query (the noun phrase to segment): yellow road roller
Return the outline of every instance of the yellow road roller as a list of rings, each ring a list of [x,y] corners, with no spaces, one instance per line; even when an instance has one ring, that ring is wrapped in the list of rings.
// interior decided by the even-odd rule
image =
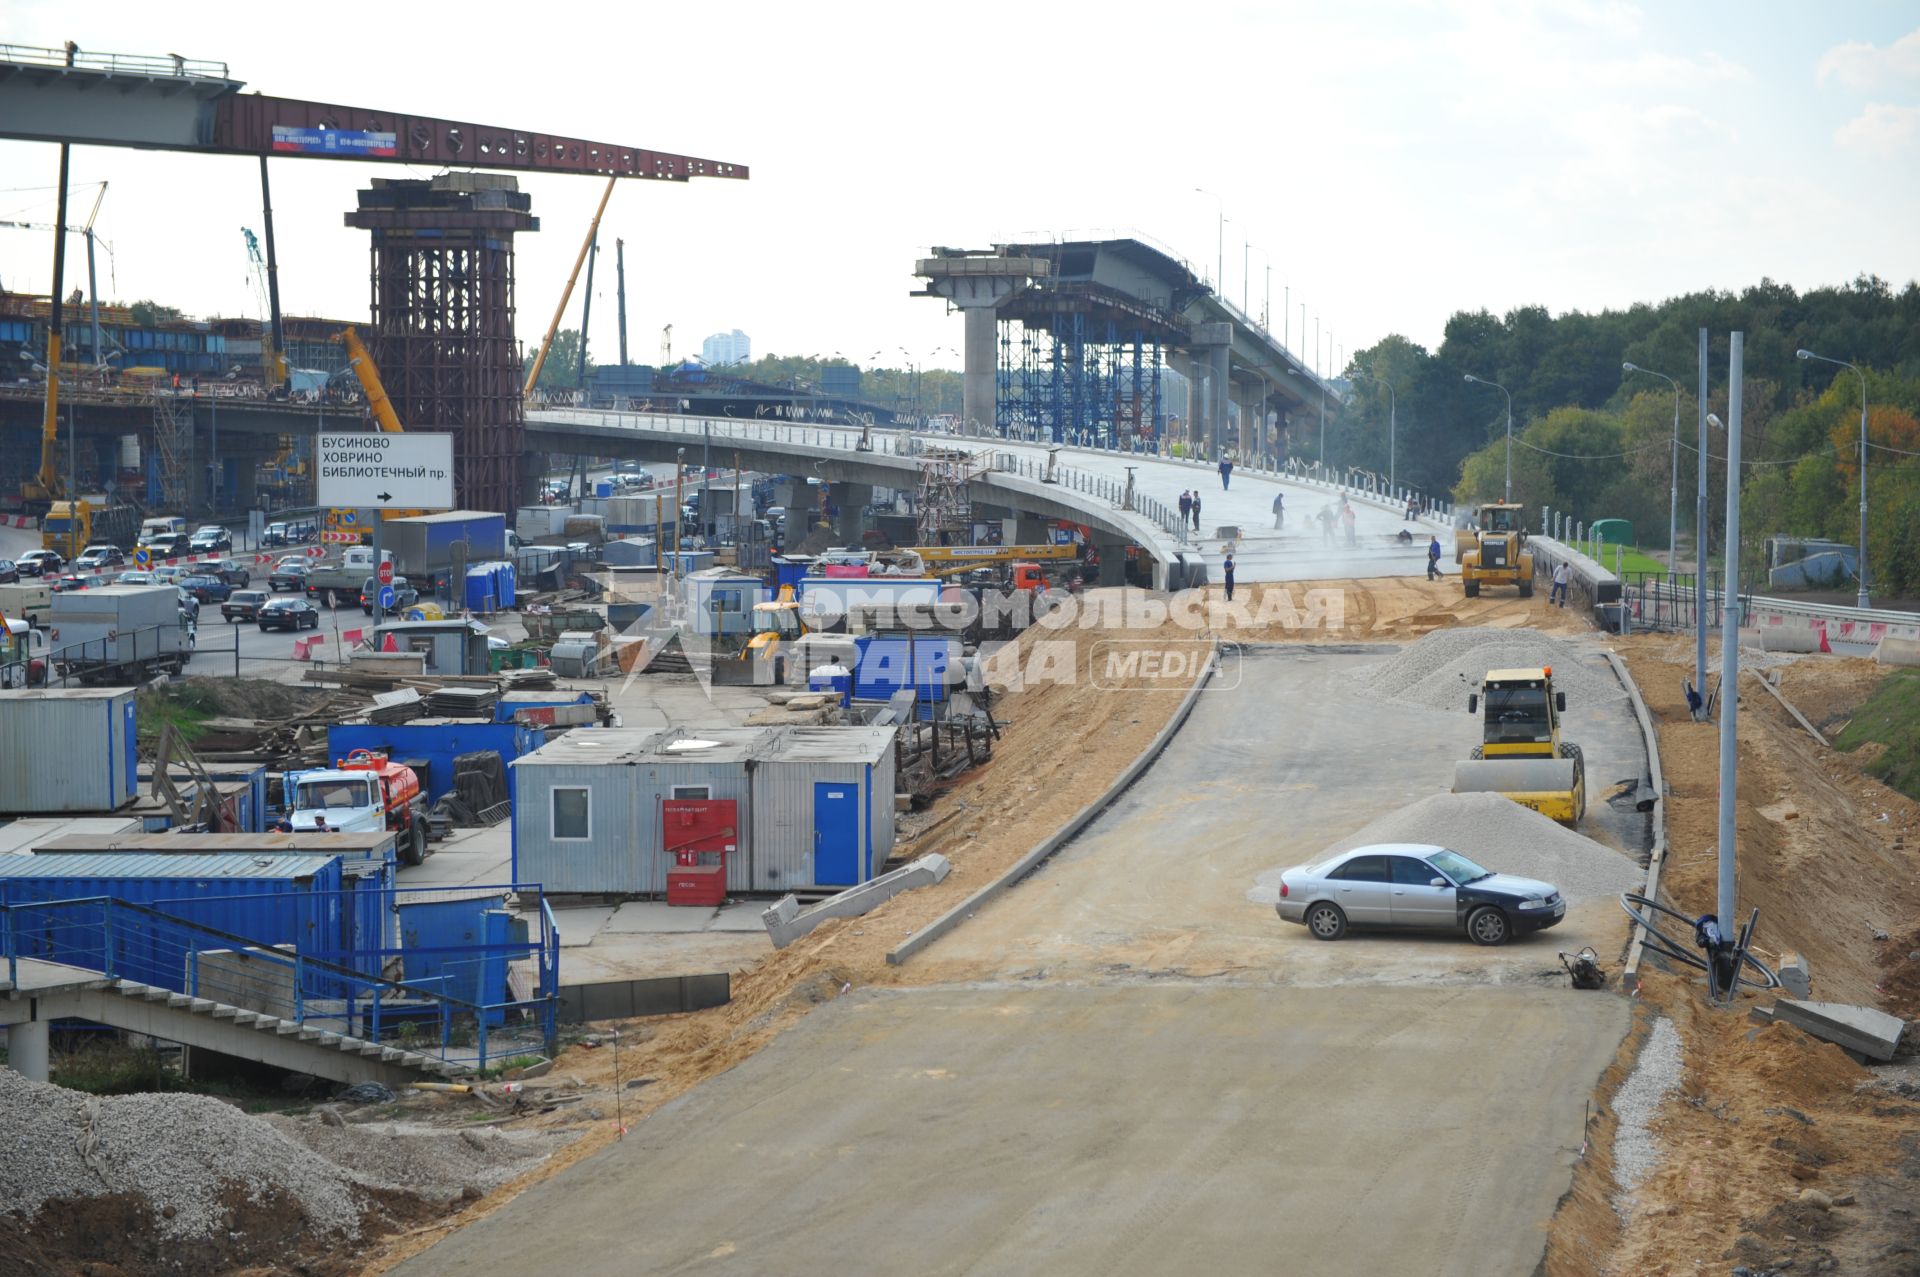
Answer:
[[[1579,823],[1585,808],[1584,760],[1579,746],[1560,738],[1560,716],[1565,712],[1565,693],[1554,690],[1551,667],[1488,670],[1479,691],[1468,695],[1468,712],[1483,715],[1483,743],[1473,749],[1470,759],[1457,762],[1453,793],[1494,792],[1570,826]]]

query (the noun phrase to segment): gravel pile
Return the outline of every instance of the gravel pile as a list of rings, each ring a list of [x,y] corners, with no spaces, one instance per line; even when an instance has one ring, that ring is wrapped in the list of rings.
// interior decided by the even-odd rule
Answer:
[[[1534,630],[1472,627],[1436,630],[1362,675],[1365,692],[1384,701],[1437,710],[1465,711],[1467,694],[1476,688],[1489,669],[1540,666],[1552,667],[1555,689],[1566,692],[1570,708],[1625,696],[1616,678],[1582,664],[1583,648]]]
[[[1679,1085],[1684,1067],[1678,1034],[1671,1022],[1663,1016],[1655,1021],[1633,1071],[1614,1097],[1613,1106],[1618,1122],[1613,1151],[1613,1174],[1622,1195],[1615,1207],[1624,1218],[1632,1206],[1632,1194],[1659,1163],[1660,1148],[1651,1126],[1664,1099]]]
[[[1571,905],[1639,888],[1646,875],[1629,857],[1495,793],[1444,793],[1432,795],[1375,820],[1360,831],[1327,847],[1321,857],[1367,844],[1401,842],[1434,844],[1454,849],[1489,870],[1544,880],[1556,886]]]
[[[237,1183],[256,1201],[278,1188],[299,1204],[313,1234],[357,1237],[362,1210],[349,1174],[262,1121],[216,1099],[201,1096],[150,1094],[100,1098],[29,1080],[0,1068],[0,1208],[31,1218],[48,1199],[128,1193],[144,1196],[153,1206],[158,1228],[169,1237],[204,1240],[224,1228],[223,1187]]]
[[[391,1121],[336,1127],[311,1119],[272,1117],[266,1119],[273,1127],[339,1167],[360,1185],[408,1192],[430,1200],[452,1201],[470,1187],[485,1192],[519,1175],[569,1137],[511,1134],[492,1128],[452,1131],[424,1124]]]

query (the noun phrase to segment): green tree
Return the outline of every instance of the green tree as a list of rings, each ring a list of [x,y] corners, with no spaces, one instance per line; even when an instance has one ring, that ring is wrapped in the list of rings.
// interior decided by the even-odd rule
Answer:
[[[539,389],[558,391],[578,388],[581,384],[579,376],[580,334],[578,329],[561,329],[556,334],[548,352],[537,382]],[[586,374],[589,381],[598,365],[589,352],[586,367]]]

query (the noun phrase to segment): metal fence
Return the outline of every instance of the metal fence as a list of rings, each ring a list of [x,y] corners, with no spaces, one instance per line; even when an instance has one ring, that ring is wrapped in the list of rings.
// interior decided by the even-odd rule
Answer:
[[[18,984],[20,961],[36,960],[61,964],[277,1017],[300,1026],[433,1056],[474,1070],[527,1054],[553,1054],[557,1036],[559,933],[544,898],[538,903],[536,932],[525,942],[482,942],[409,948],[380,945],[354,949],[307,934],[290,941],[263,942],[182,915],[188,912],[217,917],[233,900],[213,898],[139,905],[105,896],[0,905],[0,946],[9,983]],[[316,893],[300,902],[308,917],[328,916],[327,907],[353,910],[358,892]],[[498,986],[487,974],[497,968],[506,974],[507,998],[461,995]],[[408,979],[404,967],[410,959],[431,973]],[[528,997],[510,996],[518,984],[527,986]]]
[[[1709,628],[1721,625],[1724,597],[1722,573],[1708,572],[1704,592],[1697,574],[1629,572],[1621,574],[1622,598],[1634,628],[1667,631],[1689,631],[1694,629],[1703,608]],[[1755,596],[1749,591],[1739,596],[1741,626],[1748,625]]]

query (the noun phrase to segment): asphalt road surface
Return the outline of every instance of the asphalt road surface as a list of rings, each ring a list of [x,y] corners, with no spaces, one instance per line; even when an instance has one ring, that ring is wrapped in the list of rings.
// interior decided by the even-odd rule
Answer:
[[[850,1273],[1013,1274],[1528,1274],[1540,1262],[1548,1220],[1581,1144],[1584,1102],[1628,1025],[1628,1007],[1619,999],[1532,989],[1275,989],[1181,983],[1161,986],[936,988],[855,994],[816,1011],[757,1056],[658,1111],[620,1143],[549,1180],[395,1270],[406,1277],[465,1277],[479,1271],[565,1272],[575,1277],[684,1272],[841,1276]]]

